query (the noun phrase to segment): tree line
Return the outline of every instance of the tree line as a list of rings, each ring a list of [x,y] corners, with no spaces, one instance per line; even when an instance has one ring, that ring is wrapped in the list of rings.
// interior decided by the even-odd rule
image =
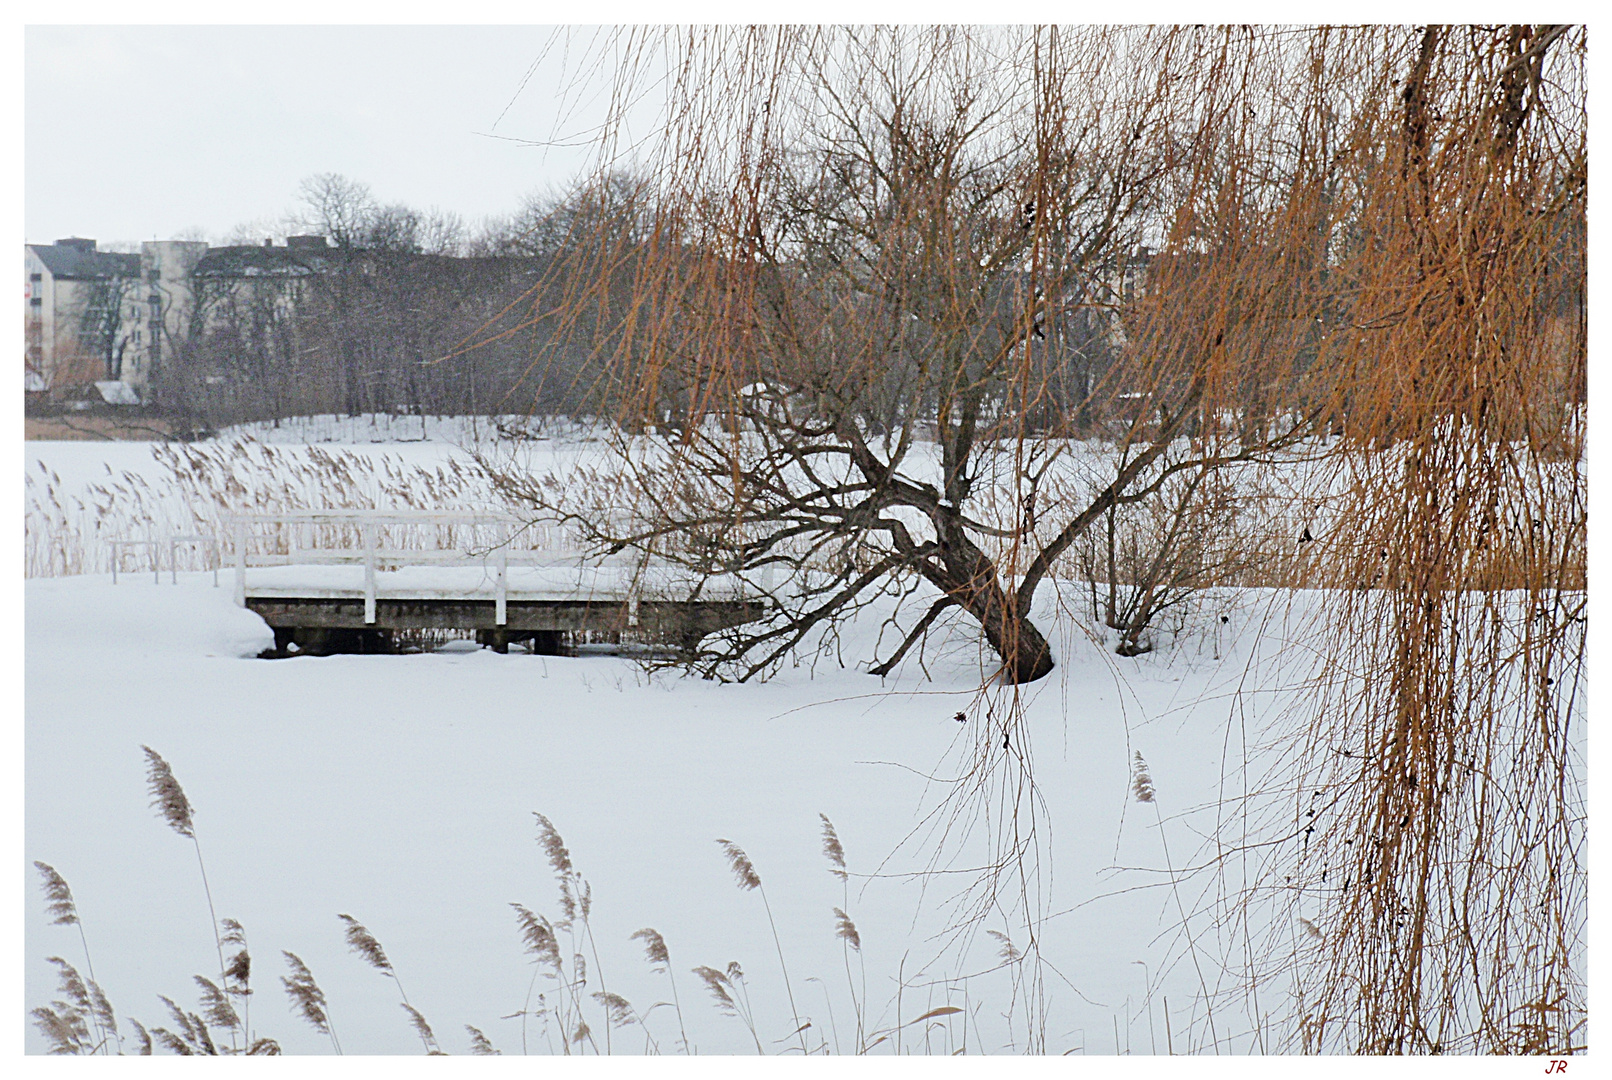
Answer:
[[[549,349],[545,328],[554,320],[554,269],[567,245],[581,240],[580,222],[596,214],[621,181],[529,197],[518,212],[471,230],[455,215],[378,202],[365,184],[326,173],[303,182],[300,210],[278,226],[287,234],[303,234],[285,247],[257,243],[262,228],[243,225],[205,255],[188,278],[191,299],[186,320],[167,340],[167,360],[153,372],[153,397],[160,410],[204,426],[321,413],[576,415],[601,410],[589,347],[572,341]],[[103,283],[111,301],[85,305],[80,335],[98,340],[116,336],[106,325],[129,297],[117,283]]]

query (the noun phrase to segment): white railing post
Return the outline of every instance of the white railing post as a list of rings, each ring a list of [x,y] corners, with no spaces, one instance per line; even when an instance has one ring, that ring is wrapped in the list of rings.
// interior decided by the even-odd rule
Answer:
[[[376,569],[375,526],[370,523],[363,523],[362,530],[364,549],[365,624],[373,624],[376,620]]]
[[[511,541],[509,526],[505,525],[500,531],[500,540],[497,557],[497,578],[495,600],[495,624],[501,627],[506,625],[507,621],[508,546]]]
[[[247,533],[245,519],[238,518],[235,523],[235,601],[238,606],[245,606],[246,574],[246,549]]]

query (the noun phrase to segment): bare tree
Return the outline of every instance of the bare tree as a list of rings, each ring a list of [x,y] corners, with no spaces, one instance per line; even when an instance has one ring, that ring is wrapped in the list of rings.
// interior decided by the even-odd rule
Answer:
[[[632,549],[745,580],[778,602],[773,619],[706,648],[705,671],[751,677],[883,592],[925,595],[890,665],[951,607],[976,621],[1014,684],[1046,674],[1053,657],[1029,613],[1038,588],[1090,529],[1178,482],[1305,451],[1334,493],[1313,557],[1328,634],[1320,667],[1265,792],[1270,819],[1217,838],[1206,864],[1227,872],[1226,918],[1246,936],[1250,980],[1292,979],[1296,1003],[1280,1045],[1313,1051],[1571,1053],[1584,1047],[1586,886],[1581,742],[1585,648],[1585,33],[1580,27],[1496,27],[967,31],[951,28],[686,30],[623,38],[619,100],[653,77],[669,86],[663,140],[645,149],[651,225],[634,241],[606,238],[567,253],[557,320],[603,359],[600,397],[620,404],[607,456],[569,477],[502,472],[506,493],[611,549]],[[996,753],[1003,724],[975,744],[945,822],[961,822],[967,797],[1012,802],[969,910],[978,918],[1014,878],[1033,934],[1035,802],[1028,758]],[[1109,463],[1103,480],[1083,486],[1059,471],[1078,452]]]
[[[81,284],[77,302],[70,321],[80,351],[101,361],[102,370],[96,374],[98,378],[112,380],[121,378],[123,355],[130,343],[128,329],[138,317],[129,313],[137,308],[141,293],[138,258],[114,255],[97,259],[97,272]]]
[[[610,350],[609,383],[626,419],[610,487],[576,491],[505,475],[508,493],[574,525],[603,547],[636,547],[713,574],[739,573],[757,585],[771,567],[786,579],[773,620],[722,640],[705,653],[707,671],[764,672],[805,639],[884,591],[927,589],[934,598],[878,672],[887,672],[944,610],[955,606],[977,622],[1011,682],[1039,679],[1053,668],[1052,652],[1030,613],[1037,590],[1072,543],[1114,506],[1143,497],[1171,474],[1263,459],[1311,434],[1324,409],[1323,366],[1312,361],[1324,299],[1309,295],[1338,210],[1312,194],[1352,164],[1339,149],[1303,147],[1272,158],[1260,136],[1287,119],[1247,117],[1251,73],[1263,92],[1319,92],[1320,75],[1270,68],[1268,49],[1215,60],[1206,31],[1137,36],[1098,31],[993,36],[920,31],[779,31],[762,50],[751,32],[687,47],[701,76],[680,84],[666,145],[702,149],[668,154],[653,179],[654,218],[645,240],[576,245],[564,272],[584,281],[634,266],[624,289],[582,295],[596,347]],[[1040,481],[1072,450],[1071,435],[1121,396],[1138,403],[1120,434],[1108,482],[1052,505]],[[1226,424],[1244,384],[1267,388],[1262,422]],[[1165,250],[1138,257],[1149,238]]]

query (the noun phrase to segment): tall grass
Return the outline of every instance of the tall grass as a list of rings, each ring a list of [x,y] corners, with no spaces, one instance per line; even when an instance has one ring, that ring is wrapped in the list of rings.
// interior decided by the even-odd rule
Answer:
[[[601,946],[591,924],[593,893],[552,821],[536,813],[539,845],[559,888],[557,920],[513,903],[521,943],[533,968],[532,985],[548,984],[504,1019],[520,1019],[521,1053],[697,1053],[678,996],[671,951],[661,933],[646,926],[618,944],[642,943],[644,960],[668,981],[676,1030],[650,1017],[664,1002],[642,1010],[604,984]],[[129,1015],[132,1046],[120,1031],[114,1008],[97,982],[60,956],[48,958],[58,973],[58,996],[29,1015],[53,1054],[80,1055],[166,1052],[183,1056],[280,1054],[280,1040],[257,1032],[251,1022],[251,961],[244,928],[237,920],[214,918],[213,940],[221,968],[219,977],[194,976],[198,1004],[192,1009],[165,995],[157,995],[167,1015],[163,1025],[149,1025]],[[853,1041],[843,1046],[834,1028],[832,1001],[824,985],[827,1026],[797,1005],[770,903],[765,906],[782,977],[778,995],[789,1003],[789,1027],[774,1031],[754,1006],[749,978],[739,961],[690,969],[710,993],[718,1012],[741,1020],[758,1055],[783,1042],[800,1055],[971,1052],[965,1010],[950,1003],[928,1008],[915,1018],[902,1016],[901,996],[934,984],[909,980],[898,970],[891,1005],[895,1020],[879,1027],[869,1023],[867,972],[861,963],[862,935],[847,913],[850,871],[837,831],[821,814],[824,856],[845,892],[828,923],[844,954],[846,986],[855,1022]],[[366,965],[393,981],[409,1024],[427,1055],[444,1053],[436,1034],[404,989],[393,960],[369,928],[345,912],[339,915],[347,947]],[[334,1053],[343,1054],[326,995],[298,953],[281,951],[290,973],[280,978],[290,1011],[326,1040]],[[164,757],[143,747],[157,818],[198,849],[194,807]],[[89,968],[87,937],[71,887],[54,866],[36,862],[51,925],[74,928]],[[761,890],[760,876],[745,851],[729,841],[717,841],[744,890]],[[466,1024],[468,1051],[482,1056],[502,1053],[480,1027]],[[939,1024],[963,1016],[962,1038],[945,1028],[941,1043],[931,1041]],[[1009,942],[1004,967],[1011,969],[1021,958]],[[849,953],[857,952],[861,981],[853,980]],[[626,1041],[627,1029],[637,1029],[642,1041]]]

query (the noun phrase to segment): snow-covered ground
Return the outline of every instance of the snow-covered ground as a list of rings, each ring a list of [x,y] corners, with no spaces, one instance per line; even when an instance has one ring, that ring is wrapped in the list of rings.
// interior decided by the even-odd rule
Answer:
[[[1060,660],[1053,676],[1024,690],[1023,724],[1001,730],[1001,700],[981,696],[981,645],[964,623],[950,623],[885,683],[865,674],[885,611],[865,613],[835,651],[804,659],[765,684],[729,685],[643,672],[627,658],[500,655],[459,643],[435,654],[255,660],[273,635],[204,573],[162,579],[91,574],[26,581],[26,858],[50,863],[72,884],[97,979],[122,1018],[173,1027],[157,994],[197,1009],[193,976],[218,973],[195,850],[149,809],[143,744],[164,755],[190,798],[217,915],[243,923],[253,958],[250,1026],[294,1052],[329,1053],[330,1042],[289,1011],[281,949],[299,954],[328,996],[331,1018],[346,1053],[418,1053],[396,986],[347,949],[338,913],[350,914],[373,931],[446,1052],[467,1053],[472,1024],[506,1055],[522,1052],[522,1008],[533,980],[510,903],[559,918],[558,896],[532,813],[551,819],[592,891],[587,993],[608,989],[634,1004],[661,1052],[677,1051],[678,1017],[667,977],[652,970],[632,932],[650,926],[665,936],[688,1042],[702,1054],[756,1050],[741,1020],[719,1012],[691,968],[742,964],[763,1048],[778,1053],[793,1045],[790,1007],[812,1023],[808,1044],[850,1050],[855,1039],[854,987],[870,1031],[904,1026],[872,1051],[1022,1051],[1028,1022],[1045,1033],[1047,1053],[1209,1049],[1201,991],[1231,989],[1212,961],[1232,947],[1210,930],[1202,874],[1172,890],[1163,868],[1199,862],[1225,784],[1234,780],[1302,674],[1306,615],[1286,593],[1227,595],[1197,629],[1138,659],[1119,658],[1088,634],[1077,595],[1045,593],[1039,615]],[[982,933],[952,944],[947,900],[973,882],[1028,757],[1042,801],[1035,836],[1044,986],[1032,992],[999,959],[1004,942]],[[148,445],[28,443],[27,467],[56,473],[63,491],[118,470],[152,470]],[[27,1006],[56,998],[53,955],[85,967],[76,931],[51,924],[31,880],[25,938]],[[748,851],[766,895],[737,888],[716,839]],[[1247,1051],[1257,1042],[1235,1009],[1215,1015],[1223,1049]],[[821,813],[838,829],[850,877],[844,886],[822,856]],[[961,769],[982,753],[983,795],[949,805]],[[1139,751],[1151,770],[1157,803],[1134,802],[1131,769]],[[981,924],[1025,948],[1024,918],[1008,911]],[[848,954],[835,932],[835,906],[855,920],[863,952]],[[642,1027],[612,1030],[613,1051],[643,1052]],[[527,1022],[526,1048],[551,1053],[561,1036]],[[410,450],[433,467],[455,451],[425,442]],[[1027,1021],[1026,994],[1045,996],[1045,1017]],[[604,1048],[604,1014],[588,1000],[595,1041]],[[940,1005],[965,1010],[912,1024]],[[1183,912],[1193,915],[1193,945],[1180,933]],[[1260,988],[1266,1011],[1282,990]],[[30,1026],[27,1049],[46,1049]]]

